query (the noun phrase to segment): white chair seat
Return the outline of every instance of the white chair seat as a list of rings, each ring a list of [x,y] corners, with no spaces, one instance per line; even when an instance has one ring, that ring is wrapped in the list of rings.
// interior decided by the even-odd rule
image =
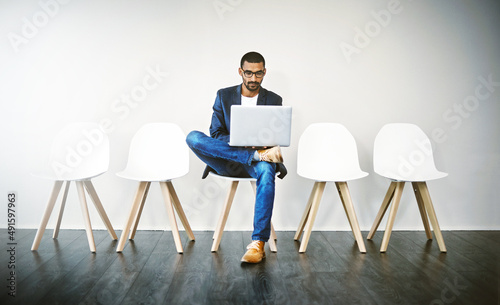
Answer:
[[[120,177],[131,180],[140,181],[148,181],[155,182],[168,181],[172,180],[185,176],[185,174],[179,175],[175,175],[171,176],[167,174],[169,173],[164,173],[160,175],[155,171],[153,171],[149,173],[145,170],[140,172],[127,170],[123,170],[125,171],[117,172],[116,175]]]
[[[313,180],[320,182],[327,182],[346,181],[350,181],[362,178],[368,176],[368,172],[358,171],[353,171],[349,173],[344,173],[338,174],[334,173],[328,174],[308,175],[303,173],[298,175],[300,176],[308,179]]]
[[[230,181],[246,181],[250,182],[254,181],[258,180],[252,177],[233,177],[221,175],[215,172],[211,171],[209,172],[209,176],[212,176]]]
[[[51,170],[42,170],[38,171],[35,171],[31,173],[32,176],[44,179],[56,181],[79,181],[90,180],[99,176],[105,173],[106,171],[95,173],[94,173],[87,175],[80,176],[77,178],[72,179],[68,180],[63,179]]]
[[[380,170],[376,173],[383,177],[396,181],[420,182],[425,181],[429,181],[439,179],[448,176],[448,173],[441,172],[437,171],[430,173],[428,172],[424,174],[416,173],[415,173],[410,176],[404,176],[396,174],[395,173],[381,170]]]

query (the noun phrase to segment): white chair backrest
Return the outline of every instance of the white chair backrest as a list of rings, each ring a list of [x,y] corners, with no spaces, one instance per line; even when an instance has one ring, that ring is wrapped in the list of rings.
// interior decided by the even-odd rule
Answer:
[[[300,176],[319,181],[346,181],[361,178],[369,175],[360,169],[356,143],[354,138],[350,132],[342,125],[337,123],[317,123],[309,125],[300,137],[298,149],[297,172]]]
[[[59,132],[54,138],[49,159],[49,166],[51,173],[47,177],[52,177],[57,180],[80,180],[89,179],[99,175],[107,171],[109,166],[109,140],[107,134],[103,132],[97,123],[86,122],[74,123],[68,125]]]
[[[434,163],[432,147],[429,139],[423,131],[417,126],[413,124],[403,123],[393,123],[384,125],[375,138],[374,151],[374,171],[380,175],[394,180],[405,181],[426,181],[441,178],[448,175],[437,170]]]
[[[131,141],[129,155],[126,169],[119,175],[128,178],[144,181],[164,181],[180,177],[188,173],[189,169],[189,149],[185,141],[185,135],[178,125],[171,123],[149,123],[140,128],[136,133]]]

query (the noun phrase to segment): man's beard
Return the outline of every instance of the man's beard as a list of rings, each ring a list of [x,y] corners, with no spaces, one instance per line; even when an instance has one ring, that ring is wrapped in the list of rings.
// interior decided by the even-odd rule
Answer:
[[[260,83],[256,82],[249,82],[245,84],[245,87],[250,91],[255,91],[259,90],[260,86]],[[257,85],[253,88],[251,88],[250,85]]]

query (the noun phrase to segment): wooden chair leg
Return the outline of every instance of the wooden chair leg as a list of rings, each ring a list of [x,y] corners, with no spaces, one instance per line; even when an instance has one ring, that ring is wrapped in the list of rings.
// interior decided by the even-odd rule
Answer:
[[[270,248],[271,252],[277,252],[277,247],[276,243],[277,237],[272,221],[271,223],[271,231],[269,243]]]
[[[316,193],[318,185],[319,182],[315,182],[313,188],[311,192],[306,206],[301,220],[300,222],[297,230],[294,237],[294,240],[299,240],[303,232],[306,222],[307,222],[311,207],[313,200],[315,192]]]
[[[89,245],[91,253],[92,252],[96,252],[96,248],[94,239],[92,231],[90,219],[86,200],[85,195],[84,186],[82,181],[76,181],[76,184],[78,193],[80,200],[81,208],[84,219],[85,227],[87,235]]]
[[[53,187],[52,191],[50,196],[41,222],[38,230],[37,231],[31,250],[34,251],[38,249],[39,245],[44,233],[47,224],[53,209],[59,193],[63,183],[63,181],[55,181]]]
[[[327,182],[318,182],[318,186],[313,198],[313,201],[311,207],[310,214],[307,221],[304,234],[299,250],[300,253],[304,253],[306,250],[307,246],[312,230],[312,229],[319,206],[321,199],[326,183]]]
[[[335,182],[336,186],[338,190],[343,204],[346,211],[347,216],[355,237],[355,239],[357,242],[360,253],[366,253],[366,249],[356,215],[353,204],[351,196],[346,182]]]
[[[344,191],[342,187],[341,189],[341,182],[335,182],[336,187],[340,198],[345,212],[346,213],[349,225],[350,225],[351,231],[355,240],[357,239],[355,232],[355,230],[351,221],[351,217],[350,219],[349,214],[344,197],[343,193]],[[348,190],[347,188],[347,192],[349,192]],[[350,197],[349,193],[348,194]]]
[[[212,252],[216,252],[218,250],[221,239],[223,232],[231,207],[236,191],[239,181],[233,181],[229,190],[226,197],[225,202],[214,233],[214,239],[211,250]]]
[[[393,201],[389,215],[388,220],[382,242],[380,250],[380,252],[386,252],[391,234],[392,233],[392,229],[397,212],[400,201],[404,186],[405,182],[396,182],[396,187],[394,193],[394,197]]]
[[[270,237],[268,241],[270,250],[275,253],[277,252],[276,235],[274,231],[274,228],[272,222],[271,223],[271,230]]]
[[[140,199],[139,209],[138,207],[137,213],[134,218],[134,220],[130,230],[128,240],[134,240],[137,229],[142,213],[146,200],[149,190],[151,183],[152,182],[148,182],[144,191],[144,193]]]
[[[426,183],[427,182],[417,182],[417,186],[419,187],[420,192],[422,196],[423,202],[428,213],[430,221],[432,225],[437,242],[441,252],[447,252],[447,251],[438,222],[428,189]]]
[[[183,209],[179,199],[177,195],[173,185],[171,181],[167,181],[166,184],[170,193],[173,205],[179,217],[188,236],[188,237],[191,241],[195,240],[195,238],[189,223]]]
[[[65,181],[65,187],[64,192],[62,198],[60,209],[57,221],[56,226],[53,233],[53,239],[57,239],[59,232],[60,227],[62,220],[63,215],[66,201],[69,188],[70,184],[70,181]]]
[[[417,182],[412,182],[412,185],[417,202],[417,203],[426,234],[426,235],[428,239],[432,239],[432,235],[429,224],[428,219],[427,213],[425,209],[425,206],[423,202],[422,196],[419,189]]]
[[[277,236],[273,225],[271,221],[271,233],[270,237],[274,240],[277,240]]]
[[[377,215],[369,233],[367,237],[368,240],[372,239],[390,203],[393,198],[395,189],[396,187],[396,182],[392,181],[390,185],[384,199]]]
[[[137,214],[139,206],[144,195],[146,188],[149,187],[150,182],[144,181],[140,182],[131,207],[128,218],[125,224],[118,243],[116,252],[122,252],[124,248],[126,240],[133,222],[134,218]]]
[[[99,215],[106,227],[109,233],[113,240],[117,240],[118,238],[107,215],[103,206],[91,181],[89,180],[85,180],[87,181],[83,181],[83,183],[93,203],[97,210]]]
[[[216,236],[219,231],[225,210],[224,208],[226,203],[228,199],[228,197],[233,187],[234,187],[234,194],[232,194],[233,199],[234,197],[238,183],[240,182],[238,181],[232,181],[230,184],[230,188],[226,196],[223,207],[221,210],[220,215],[217,221],[216,230],[215,228],[214,233],[212,239],[215,240]],[[234,184],[236,184],[235,188],[234,185]]]
[[[160,182],[160,187],[162,191],[170,224],[171,225],[172,233],[174,240],[177,252],[179,253],[183,253],[183,249],[177,224],[171,199],[171,195],[168,189],[167,183],[165,182]]]

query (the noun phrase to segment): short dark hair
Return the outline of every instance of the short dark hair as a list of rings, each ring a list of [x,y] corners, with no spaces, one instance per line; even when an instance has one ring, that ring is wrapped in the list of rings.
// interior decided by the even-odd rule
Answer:
[[[263,56],[260,53],[251,51],[253,52],[251,52],[246,53],[241,59],[240,66],[242,68],[245,61],[249,63],[260,63],[262,62],[265,68],[265,60]]]

